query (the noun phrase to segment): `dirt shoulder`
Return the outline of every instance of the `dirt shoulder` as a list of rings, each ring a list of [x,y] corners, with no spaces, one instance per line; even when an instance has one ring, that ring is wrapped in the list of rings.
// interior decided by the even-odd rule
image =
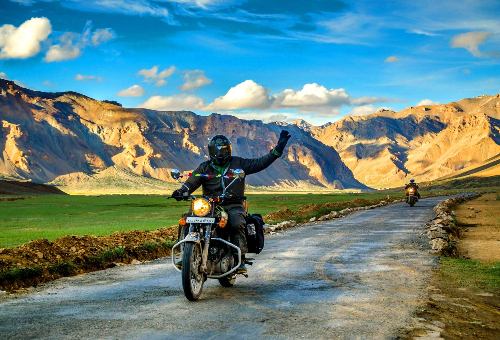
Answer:
[[[15,248],[0,248],[0,290],[14,291],[26,287],[33,286],[65,276],[70,276],[92,271],[113,267],[117,265],[139,261],[150,260],[169,255],[172,246],[177,238],[177,228],[163,228],[152,231],[142,231],[118,232],[108,236],[67,236],[51,241],[45,239],[33,241]]]
[[[429,299],[427,305],[417,313],[419,325],[406,337],[410,338],[427,337],[441,337],[446,339],[465,338],[497,339],[500,332],[500,260],[500,226],[498,214],[500,204],[497,193],[484,195],[474,200],[464,203],[455,209],[455,218],[460,228],[460,240],[458,244],[458,257],[441,257],[439,267],[435,270],[429,286]]]
[[[463,235],[458,248],[460,255],[485,262],[491,262],[500,261],[500,201],[497,193],[489,193],[460,206],[456,210],[456,219],[458,224],[463,227]]]

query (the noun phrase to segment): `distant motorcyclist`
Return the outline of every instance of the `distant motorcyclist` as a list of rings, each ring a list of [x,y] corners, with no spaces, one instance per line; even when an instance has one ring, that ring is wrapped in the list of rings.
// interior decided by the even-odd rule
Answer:
[[[414,188],[415,192],[415,194],[419,200],[421,197],[421,196],[418,190],[419,188],[418,184],[416,183],[414,179],[410,179],[410,181],[409,183],[405,185],[405,189],[406,195],[407,197],[409,194],[409,190],[410,188]]]
[[[222,194],[223,190],[230,181],[224,177],[231,169],[242,169],[247,175],[259,172],[270,166],[273,162],[281,156],[288,141],[291,136],[288,131],[282,130],[277,145],[267,154],[260,158],[250,159],[232,156],[231,142],[228,138],[222,135],[217,135],[212,138],[208,145],[210,160],[204,162],[199,165],[182,187],[173,192],[172,197],[179,200],[187,196],[202,186],[203,194],[207,196],[217,196]],[[230,241],[241,249],[242,257],[242,262],[238,272],[245,273],[246,269],[244,259],[247,249],[245,231],[246,225],[244,203],[245,197],[244,193],[245,185],[244,180],[236,182],[226,190],[226,198],[223,204],[224,209],[228,214],[228,220]]]

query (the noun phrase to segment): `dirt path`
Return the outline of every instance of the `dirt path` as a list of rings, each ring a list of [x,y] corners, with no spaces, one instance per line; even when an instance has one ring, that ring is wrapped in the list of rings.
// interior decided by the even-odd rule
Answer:
[[[457,219],[457,223],[466,228],[458,248],[460,255],[487,262],[500,261],[500,200],[497,200],[497,193],[492,193],[483,195],[477,199],[468,202],[458,207],[456,211]]]
[[[414,209],[401,204],[356,213],[348,217],[307,227],[303,227],[270,237],[263,252],[249,272],[250,279],[239,279],[236,286],[230,289],[220,287],[216,281],[207,281],[201,302],[189,303],[183,296],[179,275],[166,259],[146,264],[122,267],[59,280],[34,290],[26,295],[0,298],[0,338],[202,338],[302,338],[367,338],[389,338],[395,335],[412,320],[412,314],[421,302],[434,260],[427,250],[427,240],[418,238],[418,230],[433,215],[432,208],[441,199],[433,198],[420,201]]]

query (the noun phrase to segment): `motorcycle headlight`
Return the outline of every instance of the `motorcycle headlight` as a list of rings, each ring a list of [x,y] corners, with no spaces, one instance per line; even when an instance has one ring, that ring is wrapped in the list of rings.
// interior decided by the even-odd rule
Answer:
[[[209,201],[203,198],[196,198],[196,199],[192,201],[192,210],[193,214],[199,217],[202,217],[207,215],[211,210],[211,205]]]
[[[415,191],[415,189],[411,188],[409,189],[409,193],[413,194]]]

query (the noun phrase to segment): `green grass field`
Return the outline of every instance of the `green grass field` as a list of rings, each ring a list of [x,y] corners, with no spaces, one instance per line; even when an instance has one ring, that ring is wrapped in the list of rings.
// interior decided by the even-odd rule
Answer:
[[[167,200],[166,196],[144,195],[69,196],[61,195],[41,195],[10,201],[0,200],[0,247],[13,247],[35,239],[46,238],[50,240],[67,235],[106,235],[116,231],[139,230],[150,230],[175,225],[183,212],[187,211],[189,203]],[[351,193],[339,194],[257,194],[248,196],[250,212],[264,214],[286,208],[293,210],[301,206],[314,203],[343,202],[355,199],[378,199],[386,197],[387,193],[380,192],[355,194]]]

